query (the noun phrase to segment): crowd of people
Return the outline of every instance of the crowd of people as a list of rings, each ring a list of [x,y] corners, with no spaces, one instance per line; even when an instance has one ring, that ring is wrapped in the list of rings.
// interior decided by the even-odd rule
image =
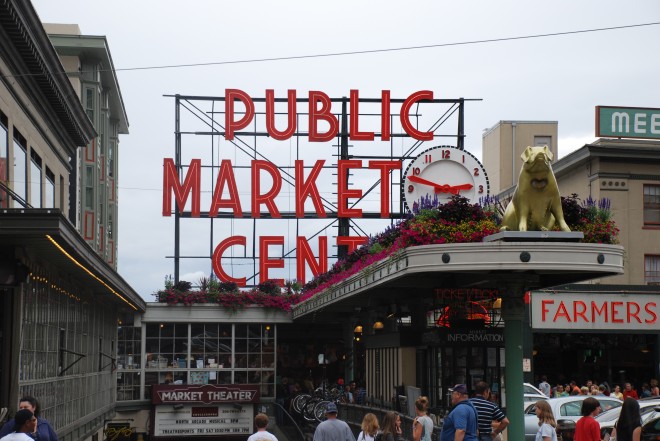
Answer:
[[[585,384],[579,387],[575,380],[565,384],[560,383],[553,387],[548,383],[547,378],[543,376],[539,385],[539,389],[549,398],[559,397],[573,395],[610,396],[623,400],[629,397],[636,399],[651,397],[660,397],[660,391],[658,379],[652,379],[648,382],[643,383],[639,391],[633,387],[632,383],[626,381],[623,385],[623,388],[617,384],[612,387],[605,381],[599,383],[588,379]]]
[[[416,416],[413,422],[413,429],[409,437],[404,434],[401,425],[401,415],[394,411],[386,411],[381,424],[374,413],[365,413],[361,425],[361,431],[356,439],[347,423],[337,418],[338,409],[336,404],[332,402],[328,404],[325,411],[326,419],[317,426],[314,433],[313,441],[403,441],[407,439],[414,441],[430,441],[434,425],[433,421],[428,415],[429,399],[423,396],[417,399],[415,403]]]
[[[640,407],[637,399],[628,396],[623,403],[619,417],[611,435],[606,435],[605,441],[641,441],[641,422]],[[597,398],[590,396],[582,400],[581,411],[581,418],[577,421],[573,440],[578,441],[603,441],[599,423],[595,418],[602,410]],[[536,403],[536,414],[539,420],[539,429],[536,436],[535,441],[557,441],[557,424],[550,406],[547,401],[543,400]]]
[[[602,441],[600,426],[595,418],[602,410],[598,397],[610,397],[617,398],[623,401],[621,412],[611,436],[605,438],[614,441],[641,441],[641,423],[640,408],[638,400],[642,398],[660,397],[660,392],[657,379],[652,379],[647,383],[643,383],[639,393],[630,382],[625,382],[622,389],[620,385],[615,385],[612,389],[607,382],[597,383],[590,380],[580,387],[574,380],[567,384],[558,384],[554,387],[550,387],[547,378],[543,376],[538,388],[549,398],[576,395],[589,396],[582,401],[581,408],[581,417],[576,423],[574,441]],[[542,400],[536,403],[536,414],[539,419],[539,429],[535,441],[557,441],[556,429],[557,425],[548,402]]]

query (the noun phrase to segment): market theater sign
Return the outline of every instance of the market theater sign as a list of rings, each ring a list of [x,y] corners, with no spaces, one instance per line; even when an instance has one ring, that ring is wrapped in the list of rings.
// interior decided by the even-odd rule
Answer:
[[[578,292],[555,294],[556,293],[534,291],[531,296],[531,303],[532,329],[620,330],[625,331],[633,330],[655,332],[660,330],[659,313],[657,298],[651,295],[615,293],[593,294]]]
[[[207,385],[152,385],[152,404],[158,404],[201,403],[206,404],[228,402],[232,403],[241,402],[249,402],[254,403],[259,401],[259,391],[256,386],[236,385],[229,386]]]
[[[350,206],[351,200],[363,197],[363,189],[348,186],[347,176],[364,168],[378,171],[380,175],[380,213],[382,218],[390,218],[390,171],[402,169],[401,160],[371,160],[366,163],[356,159],[337,160],[336,218],[361,218],[363,210]],[[180,213],[190,199],[190,217],[199,218],[201,213],[201,159],[192,158],[182,181],[173,158],[164,158],[162,216],[172,216],[172,195]],[[271,218],[282,218],[276,199],[282,187],[282,175],[276,164],[267,160],[251,160],[251,184],[249,189],[241,188],[242,192],[250,190],[250,218],[259,219],[265,214]],[[299,219],[314,217],[323,219],[327,216],[316,181],[326,161],[318,159],[312,163],[295,160],[295,217]],[[308,137],[311,142],[330,142],[338,135],[339,122],[332,109],[332,99],[325,93],[318,91],[308,91]],[[231,159],[221,160],[210,205],[207,217],[216,218],[221,209],[231,212],[235,218],[242,218],[244,213],[239,196],[239,189]],[[232,140],[237,132],[249,125],[255,116],[254,100],[246,93],[237,89],[225,89],[225,140]],[[319,257],[317,261],[306,237],[296,237],[296,275],[298,280],[305,282],[307,265],[314,276],[328,271],[328,236],[318,236]],[[297,101],[296,90],[289,90],[287,97],[287,128],[275,128],[275,98],[273,90],[266,90],[266,126],[269,137],[281,141],[290,139],[296,131]],[[418,141],[433,141],[433,131],[423,132],[416,129],[410,119],[410,110],[416,103],[433,99],[433,91],[423,90],[414,93],[404,100],[398,113],[404,132]],[[219,280],[245,286],[246,278],[235,278],[226,273],[221,264],[224,253],[232,246],[246,247],[247,236],[235,235],[222,240],[215,248],[212,257],[213,270]],[[259,241],[259,282],[269,280],[269,268],[284,268],[284,259],[271,259],[268,255],[269,246],[284,246],[285,236],[260,236]],[[375,141],[375,133],[359,130],[359,91],[350,90],[350,106],[349,139],[356,141]],[[381,94],[380,142],[391,139],[391,104],[390,91],[384,89]],[[347,246],[349,253],[366,242],[368,238],[363,236],[337,236],[336,246]],[[268,189],[262,188],[261,179],[266,173],[272,182]],[[310,199],[315,211],[305,213],[305,202]],[[236,104],[241,106],[241,118],[236,115]],[[282,285],[283,279],[276,279]]]

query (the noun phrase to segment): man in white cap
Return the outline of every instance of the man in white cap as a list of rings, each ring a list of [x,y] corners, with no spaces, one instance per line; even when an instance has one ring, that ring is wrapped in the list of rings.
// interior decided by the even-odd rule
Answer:
[[[325,413],[327,419],[319,424],[314,432],[313,441],[356,441],[354,436],[350,428],[347,423],[337,418],[338,409],[335,403],[332,402],[327,405]]]
[[[466,384],[458,384],[450,388],[453,408],[449,415],[444,419],[443,424],[440,441],[478,441],[477,432],[478,423],[477,412],[473,404],[469,401],[468,390]]]

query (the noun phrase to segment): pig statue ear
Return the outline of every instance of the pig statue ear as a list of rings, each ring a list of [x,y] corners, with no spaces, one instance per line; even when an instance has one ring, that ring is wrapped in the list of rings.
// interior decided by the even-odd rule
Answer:
[[[532,154],[532,147],[530,146],[528,146],[521,155],[521,158],[523,162],[527,162]]]
[[[544,148],[544,152],[550,161],[554,160],[553,159],[553,154],[547,145],[545,145]]]

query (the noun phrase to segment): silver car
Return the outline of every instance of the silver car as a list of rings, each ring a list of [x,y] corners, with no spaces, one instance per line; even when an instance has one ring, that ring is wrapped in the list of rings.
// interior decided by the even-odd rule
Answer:
[[[660,410],[660,398],[654,397],[656,398],[645,398],[638,400],[642,424],[651,418],[659,416]],[[601,438],[606,433],[611,434],[613,429],[617,422],[621,412],[621,408],[617,407],[598,415],[595,419],[599,422],[601,429]]]
[[[555,420],[569,420],[576,421],[581,418],[581,412],[582,401],[590,396],[587,395],[566,396],[568,397],[551,398],[546,400],[552,409]],[[539,428],[539,421],[536,415],[536,402],[527,405],[524,416],[525,432],[525,441],[534,441]],[[594,396],[600,403],[603,411],[622,406],[622,401],[616,398],[602,396]]]
[[[525,405],[531,402],[535,402],[541,399],[546,399],[548,398],[543,394],[544,393],[530,383],[523,383],[524,395],[524,401]]]

